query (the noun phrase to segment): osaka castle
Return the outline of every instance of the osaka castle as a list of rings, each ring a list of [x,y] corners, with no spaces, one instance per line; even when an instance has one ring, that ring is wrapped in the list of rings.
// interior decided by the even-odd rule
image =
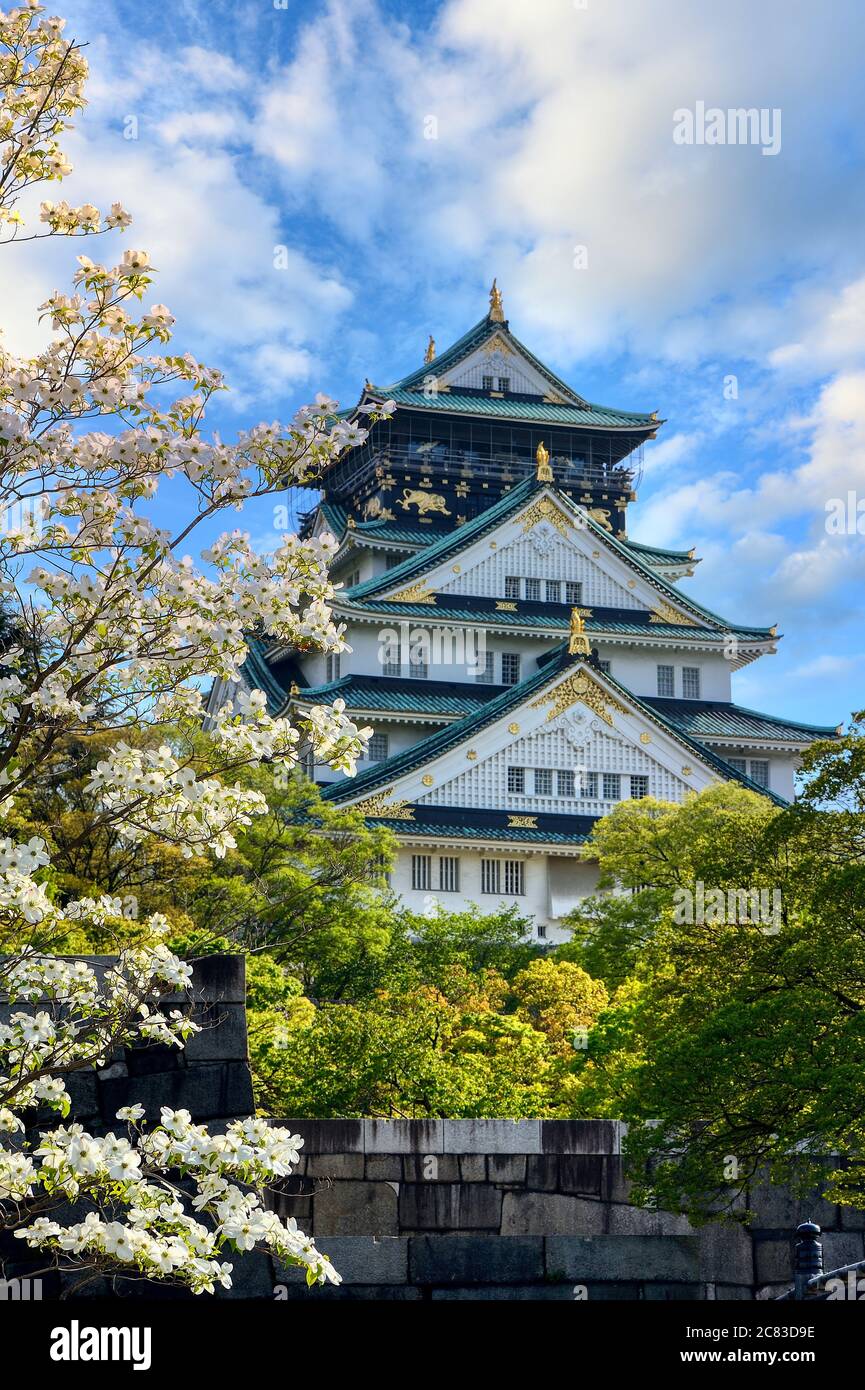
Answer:
[[[340,456],[321,479],[320,499],[303,520],[303,534],[332,533],[339,541],[331,576],[340,587],[333,611],[351,649],[339,655],[303,653],[252,639],[243,677],[266,693],[271,711],[304,715],[313,705],[343,700],[354,721],[375,731],[352,779],[322,766],[308,767],[329,802],[352,808],[396,833],[399,849],[391,884],[409,908],[515,905],[534,921],[537,937],[555,942],[569,937],[561,921],[597,884],[597,866],[579,857],[594,822],[621,800],[650,796],[674,803],[719,781],[737,782],[782,804],[792,799],[798,758],[810,742],[836,732],[741,707],[733,700],[732,674],[777,649],[775,626],[746,626],[710,611],[678,586],[698,564],[694,551],[673,551],[628,539],[643,444],[663,425],[656,414],[591,404],[552,372],[512,333],[494,282],[487,314],[453,345],[438,353],[431,338],[422,363],[393,385],[367,383],[348,417],[364,425],[370,407],[391,399],[396,412],[374,423],[365,442]]]

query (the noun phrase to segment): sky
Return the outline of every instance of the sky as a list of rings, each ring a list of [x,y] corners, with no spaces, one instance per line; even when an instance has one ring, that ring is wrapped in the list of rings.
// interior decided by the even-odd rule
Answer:
[[[638,502],[629,509],[629,534],[641,541],[697,550],[703,561],[682,589],[734,622],[779,626],[780,648],[733,678],[738,703],[831,726],[865,705],[865,84],[862,80],[865,14],[861,0],[698,0],[181,0],[143,10],[138,0],[66,0],[67,32],[88,43],[90,104],[66,143],[76,169],[55,196],[105,207],[118,198],[135,218],[122,244],[146,248],[160,272],[152,294],[177,316],[174,345],[225,371],[231,388],[207,421],[225,437],[260,420],[286,419],[321,390],[353,405],[366,378],[385,385],[419,366],[430,332],[441,350],[486,313],[490,281],[497,277],[511,329],[589,401],[659,414],[666,422],[646,449]],[[105,239],[83,245],[55,242],[6,248],[0,267],[0,313],[10,347],[30,351],[39,341],[33,308],[54,288],[67,289],[77,251],[114,260]],[[754,140],[717,142],[736,126],[711,114],[737,108],[764,112]],[[240,523],[264,543],[274,525],[271,503],[262,501]]]

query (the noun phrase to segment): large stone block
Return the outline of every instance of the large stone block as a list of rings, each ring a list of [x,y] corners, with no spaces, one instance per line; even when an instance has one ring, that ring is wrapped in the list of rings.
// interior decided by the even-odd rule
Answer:
[[[458,1182],[460,1178],[460,1159],[456,1154],[406,1154],[401,1160],[405,1179],[409,1182]],[[367,1162],[372,1161],[368,1157]]]
[[[307,1156],[317,1154],[363,1153],[363,1121],[359,1119],[316,1119],[288,1118],[276,1120],[275,1123],[290,1130],[291,1134],[298,1134],[304,1139],[303,1151]]]
[[[367,1180],[378,1181],[401,1181],[403,1174],[403,1158],[399,1155],[367,1155],[364,1159],[364,1175]]]
[[[398,1235],[397,1194],[392,1184],[386,1182],[380,1183],[341,1181],[321,1189],[313,1198],[313,1232],[316,1237],[332,1235],[371,1236],[394,1236]]]
[[[626,1205],[616,1204],[609,1207],[609,1230],[611,1234],[657,1236],[690,1234],[693,1229],[686,1216],[668,1212],[648,1210]]]
[[[551,1235],[556,1234],[590,1236],[602,1234],[605,1230],[606,1210],[602,1203],[574,1196],[530,1191],[520,1192],[505,1191],[503,1200],[501,1230],[503,1235]]]
[[[103,1118],[112,1120],[117,1110],[132,1100],[143,1105],[149,1123],[159,1122],[160,1107],[187,1108],[198,1123],[217,1116],[244,1116],[255,1112],[250,1070],[244,1063],[230,1062],[223,1064],[203,1064],[168,1072],[156,1073],[139,1077],[133,1083],[124,1078],[101,1083],[101,1102]]]
[[[776,1282],[793,1282],[793,1244],[791,1239],[762,1239],[754,1242],[755,1280],[758,1284]]]
[[[420,1288],[405,1285],[367,1285],[343,1284],[336,1286],[330,1284],[318,1285],[308,1288],[303,1284],[282,1283],[277,1294],[277,1301],[294,1303],[307,1300],[329,1302],[374,1301],[419,1301],[424,1297]],[[290,1335],[295,1335],[296,1327],[291,1323]]]
[[[559,1180],[559,1157],[555,1155],[529,1155],[527,1163],[527,1169],[526,1184],[529,1189],[543,1191],[551,1191],[557,1188]]]
[[[521,1285],[480,1285],[458,1288],[432,1288],[430,1298],[434,1301],[573,1301],[574,1293],[569,1285],[556,1285],[540,1283]]]
[[[559,1186],[563,1192],[596,1196],[600,1196],[604,1171],[604,1157],[596,1155],[567,1154],[558,1158]]]
[[[431,1236],[413,1236],[409,1242],[409,1276],[412,1283],[437,1286],[508,1285],[541,1282],[544,1278],[543,1241],[535,1237],[459,1236]]]
[[[390,1236],[379,1240],[365,1236],[340,1236],[336,1237],[316,1237],[317,1248],[331,1259],[344,1284],[387,1285],[406,1283],[408,1276],[408,1241]],[[277,1263],[276,1272],[279,1282],[300,1283],[305,1282],[305,1271],[289,1265]]]
[[[220,1060],[246,1060],[248,1054],[245,1006],[241,1003],[220,1002],[207,1004],[195,1012],[194,1018],[202,1030],[190,1038],[184,1051],[188,1062]]]
[[[606,1236],[594,1240],[565,1235],[551,1235],[545,1240],[546,1277],[556,1280],[570,1279],[575,1283],[644,1281],[648,1278],[656,1281],[693,1283],[700,1282],[700,1264],[697,1238],[693,1236],[644,1237],[638,1236]]]
[[[619,1121],[607,1120],[542,1120],[541,1125],[541,1152],[559,1154],[616,1154],[621,1152],[621,1143],[624,1127]]]
[[[363,1123],[364,1143],[365,1152],[391,1154],[403,1153],[432,1154],[443,1152],[443,1121],[435,1119],[419,1120],[365,1119]]]
[[[645,1301],[697,1301],[706,1299],[706,1285],[699,1283],[675,1283],[653,1282],[643,1283],[642,1296]]]
[[[244,954],[224,954],[204,957],[195,962],[192,985],[194,997],[210,1002],[246,1004],[246,960]]]
[[[824,1200],[816,1189],[802,1198],[793,1196],[787,1188],[764,1182],[752,1185],[748,1198],[748,1205],[754,1211],[753,1228],[758,1229],[774,1230],[792,1233],[798,1224],[808,1221],[816,1222],[824,1228],[838,1227],[838,1213],[835,1205]]]
[[[540,1120],[474,1119],[444,1120],[444,1151],[448,1153],[469,1154],[531,1154],[540,1152]]]
[[[428,1183],[404,1183],[400,1189],[399,1202],[399,1218],[402,1229],[450,1231],[491,1229],[499,1230],[502,1210],[502,1193],[491,1186],[476,1184],[438,1184]]]
[[[823,1262],[824,1270],[831,1270],[848,1264],[857,1263],[863,1260],[863,1237],[862,1233],[848,1232],[842,1233],[824,1232],[821,1237],[823,1248]],[[865,1278],[865,1271],[860,1277]]]
[[[695,1237],[699,1251],[701,1278],[708,1282],[720,1282],[738,1284],[751,1284],[755,1280],[752,1236],[740,1225],[719,1225],[704,1226]]]
[[[265,1252],[253,1251],[244,1254],[232,1256],[232,1288],[224,1289],[217,1286],[216,1297],[267,1300],[273,1300],[275,1284],[278,1282],[272,1260]]]
[[[527,1159],[526,1155],[489,1155],[488,1160],[488,1178],[491,1183],[504,1184],[525,1184]]]
[[[348,1154],[311,1154],[307,1156],[306,1176],[323,1181],[346,1180],[359,1180],[365,1176],[364,1161],[364,1154]]]
[[[476,1154],[458,1156],[460,1178],[464,1182],[486,1182],[487,1170],[487,1160],[485,1155]]]

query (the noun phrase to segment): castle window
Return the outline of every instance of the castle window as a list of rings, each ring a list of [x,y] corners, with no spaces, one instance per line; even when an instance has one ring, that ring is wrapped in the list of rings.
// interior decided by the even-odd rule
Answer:
[[[367,756],[370,761],[387,759],[388,755],[389,739],[387,734],[376,733],[371,736],[368,746]]]
[[[540,601],[541,597],[541,579],[527,578],[525,582],[526,589],[525,596],[527,600],[534,601]]]
[[[606,674],[611,674],[611,660],[599,660],[599,667],[602,672]]]
[[[390,677],[401,677],[401,662],[398,660],[386,660],[382,662],[382,675]]]
[[[424,661],[410,658],[409,667],[409,676],[413,678],[424,679],[428,677],[428,663]]]
[[[692,667],[682,667],[682,688],[683,698],[692,699],[700,699],[700,668]]]
[[[537,933],[538,939],[546,939],[547,935],[546,923],[537,922]]]
[[[502,683],[505,685],[513,685],[519,683],[520,679],[521,656],[517,653],[506,652],[502,654]]]
[[[439,856],[439,891],[446,892],[459,892],[459,858],[454,856]]]
[[[431,869],[432,859],[430,855],[412,855],[412,889],[416,891],[429,891],[431,887]]]
[[[481,891],[485,894],[500,894],[500,861],[493,859],[481,859]]]
[[[565,599],[566,603],[572,606],[578,605],[582,603],[582,582],[567,581],[565,584]]]
[[[593,771],[583,771],[581,775],[580,784],[580,797],[588,799],[595,799],[598,795],[598,773]]]
[[[482,683],[494,683],[494,653],[489,651],[484,654],[484,670],[475,674],[475,681]]]
[[[326,656],[326,681],[329,683],[340,679],[340,654],[335,654],[331,653]]]
[[[388,553],[385,557],[385,567],[386,571],[391,570],[400,564],[401,564],[405,556],[400,553]]]
[[[675,693],[674,678],[674,667],[670,665],[657,665],[657,694],[661,697],[673,697]]]
[[[559,797],[573,798],[575,794],[575,779],[574,772],[570,770],[559,770],[557,773],[557,793]]]
[[[631,799],[641,799],[649,796],[649,779],[647,775],[631,775],[630,780],[630,793]]]
[[[603,773],[603,799],[606,801],[618,801],[620,798],[620,785],[621,781],[620,774],[612,773]]]
[[[522,896],[525,892],[524,862],[519,860],[504,860],[504,893],[509,896]]]
[[[494,378],[490,375],[482,375],[482,390],[491,391],[494,389]]]
[[[556,603],[561,602],[561,582],[557,580],[547,580],[545,588],[546,592],[545,594],[547,602]]]
[[[744,775],[747,775],[747,761],[743,758],[736,758],[732,757],[727,760],[731,766],[738,772]]]
[[[391,886],[391,869],[389,857],[385,855],[379,855],[372,860],[370,866],[369,879],[377,886]]]
[[[510,389],[510,377],[498,377],[498,388],[500,392],[508,392]]]
[[[509,793],[525,793],[525,768],[521,767],[512,766],[507,768],[507,789]]]
[[[552,783],[553,775],[551,769],[537,768],[534,771],[534,795],[552,795]]]
[[[506,576],[505,581],[505,596],[506,600],[519,600],[521,592],[521,581],[519,576]]]
[[[750,765],[750,777],[753,782],[764,788],[769,788],[769,764],[768,760],[751,760]]]

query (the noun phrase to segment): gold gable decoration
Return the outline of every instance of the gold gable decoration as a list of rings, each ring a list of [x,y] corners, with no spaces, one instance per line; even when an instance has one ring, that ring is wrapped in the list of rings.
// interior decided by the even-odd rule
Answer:
[[[535,526],[543,522],[548,522],[555,526],[563,536],[567,537],[569,527],[572,523],[562,509],[550,497],[542,497],[528,508],[519,519],[522,524],[523,534],[527,534]]]
[[[422,580],[388,597],[387,602],[396,602],[435,605],[436,601],[435,595]]]
[[[382,791],[360,801],[349,808],[356,811],[367,817],[407,821],[414,821],[414,811],[405,800],[398,800],[390,803],[387,799],[394,793],[394,787],[390,786]]]
[[[678,625],[691,625],[692,619],[680,612],[667,602],[659,602],[651,612],[650,623]]]
[[[586,670],[581,669],[568,676],[556,687],[532,703],[532,708],[539,708],[547,704],[552,704],[547,716],[547,722],[554,719],[578,702],[585,705],[608,725],[613,726],[612,712],[628,714],[628,709],[600,686]]]
[[[524,815],[508,814],[508,828],[516,828],[537,829],[537,818],[533,815]]]

